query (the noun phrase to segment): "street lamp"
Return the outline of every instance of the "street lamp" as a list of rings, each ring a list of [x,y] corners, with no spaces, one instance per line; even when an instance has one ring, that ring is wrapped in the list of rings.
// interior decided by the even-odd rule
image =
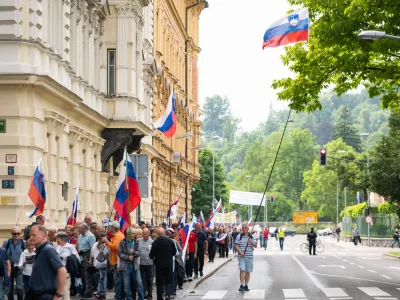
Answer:
[[[367,40],[371,40],[383,38],[387,38],[391,39],[400,40],[400,37],[398,36],[389,35],[382,31],[377,31],[371,30],[373,31],[362,31],[362,32],[358,34],[358,38],[361,39]]]
[[[369,156],[369,142],[368,138],[370,134],[368,133],[361,133],[360,136],[366,138],[367,146],[367,172],[369,176],[370,157]],[[367,191],[367,206],[369,214],[371,212],[370,207],[371,207],[370,202],[370,192],[368,188]],[[368,246],[370,246],[370,223],[368,223]]]
[[[214,147],[211,147],[212,151],[212,160],[213,164],[212,169],[212,202],[214,205],[215,193],[215,164],[214,151]],[[213,136],[212,139],[214,140],[218,140],[222,138],[218,136],[217,136]],[[214,210],[214,207],[213,208]]]

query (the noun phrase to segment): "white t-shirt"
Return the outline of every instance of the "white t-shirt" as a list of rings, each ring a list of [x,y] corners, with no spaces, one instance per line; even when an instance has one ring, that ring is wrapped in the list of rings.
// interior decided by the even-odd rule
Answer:
[[[58,254],[62,260],[64,266],[66,265],[67,257],[71,255],[75,255],[79,260],[79,256],[76,249],[74,245],[67,243],[64,246],[58,245],[56,249],[56,250]]]
[[[102,246],[103,249],[99,249],[98,246],[98,242],[97,242],[92,246],[91,253],[91,254],[93,258],[93,263],[94,267],[98,269],[107,267],[109,258],[110,256],[110,251],[108,247],[104,244]],[[105,261],[101,262],[100,261],[96,259],[100,252],[101,250],[107,258]]]

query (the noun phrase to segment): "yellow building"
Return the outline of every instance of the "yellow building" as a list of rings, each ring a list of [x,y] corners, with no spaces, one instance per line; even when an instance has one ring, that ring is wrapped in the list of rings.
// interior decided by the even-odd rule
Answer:
[[[156,151],[151,155],[153,168],[152,177],[152,204],[153,222],[158,223],[165,220],[169,206],[179,195],[182,190],[182,197],[179,204],[178,217],[186,211],[190,216],[191,212],[191,194],[193,184],[199,180],[198,149],[200,124],[199,119],[198,86],[198,71],[197,62],[200,49],[198,45],[199,41],[199,18],[202,10],[208,6],[207,1],[195,0],[154,0],[154,49],[155,59],[159,72],[155,82],[153,98],[153,122],[163,115],[172,87],[176,96],[175,104],[177,112],[177,127],[175,135],[170,139],[165,138],[161,133],[155,130],[152,145]]]

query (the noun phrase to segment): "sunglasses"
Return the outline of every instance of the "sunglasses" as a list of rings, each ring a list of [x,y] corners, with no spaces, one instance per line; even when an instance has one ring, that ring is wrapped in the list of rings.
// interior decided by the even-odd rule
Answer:
[[[20,235],[19,231],[18,233],[13,232],[12,235]]]

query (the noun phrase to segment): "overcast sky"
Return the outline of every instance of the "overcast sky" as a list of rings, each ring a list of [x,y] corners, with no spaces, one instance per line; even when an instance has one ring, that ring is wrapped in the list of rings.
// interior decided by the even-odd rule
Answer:
[[[254,129],[262,122],[267,119],[270,102],[277,108],[283,108],[288,104],[277,100],[275,90],[271,88],[272,80],[288,76],[289,72],[280,59],[280,55],[285,52],[283,47],[262,49],[263,35],[270,24],[284,16],[290,7],[285,0],[208,0],[210,7],[202,12],[200,22],[200,46],[202,50],[199,57],[199,63],[200,105],[204,104],[205,98],[217,94],[227,97],[230,101],[234,116],[242,119],[241,128],[246,131]]]

